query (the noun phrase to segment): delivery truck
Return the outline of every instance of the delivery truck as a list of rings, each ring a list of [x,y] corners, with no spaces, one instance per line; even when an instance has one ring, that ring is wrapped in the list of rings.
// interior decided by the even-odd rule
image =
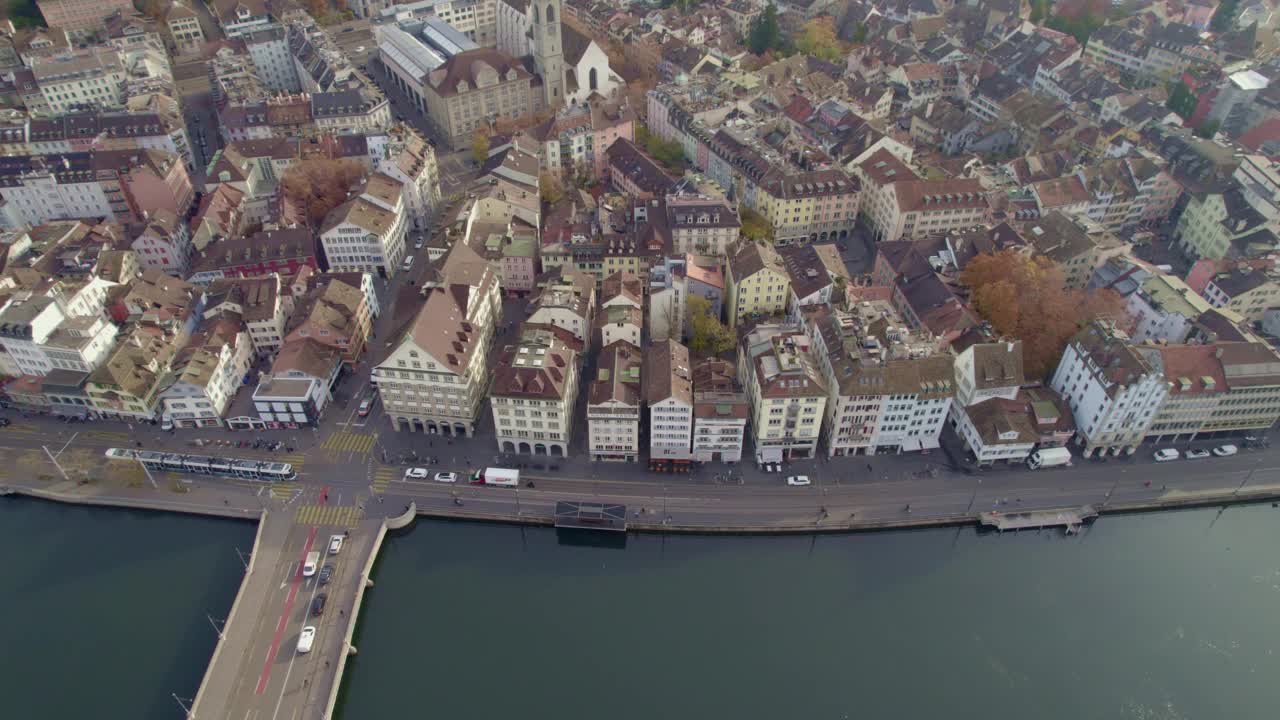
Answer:
[[[488,467],[483,470],[482,480],[484,485],[504,487],[518,487],[520,474],[519,470],[493,467]]]
[[[1027,461],[1029,468],[1034,470],[1042,468],[1071,466],[1071,453],[1066,447],[1055,447],[1053,448],[1043,448],[1032,452]]]

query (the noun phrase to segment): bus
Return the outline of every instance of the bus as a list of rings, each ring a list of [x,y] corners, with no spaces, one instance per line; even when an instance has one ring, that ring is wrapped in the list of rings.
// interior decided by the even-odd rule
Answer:
[[[104,455],[110,460],[139,462],[150,471],[221,477],[229,477],[268,482],[287,482],[296,480],[297,476],[291,464],[248,459],[227,458],[119,448],[109,448]]]

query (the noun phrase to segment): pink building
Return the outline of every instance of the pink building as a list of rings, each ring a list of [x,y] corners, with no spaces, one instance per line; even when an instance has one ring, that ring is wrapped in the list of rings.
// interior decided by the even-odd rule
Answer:
[[[118,162],[121,184],[135,218],[141,220],[159,210],[167,210],[180,218],[185,218],[194,198],[194,193],[186,167],[180,156],[162,151],[143,150],[99,152],[97,156],[105,162]]]
[[[505,291],[523,293],[534,290],[537,271],[538,237],[531,227],[527,232],[516,231],[504,240],[502,248],[501,269],[501,285]]]
[[[604,176],[607,170],[608,162],[606,151],[617,139],[634,140],[635,113],[620,103],[597,103],[592,106],[592,146],[594,150],[594,177],[599,178]]]

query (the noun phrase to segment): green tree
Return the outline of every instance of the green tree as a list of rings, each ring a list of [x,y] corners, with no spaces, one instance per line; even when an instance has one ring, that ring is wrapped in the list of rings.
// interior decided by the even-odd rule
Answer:
[[[844,55],[844,49],[835,32],[834,19],[829,16],[822,16],[809,21],[805,25],[803,30],[795,40],[796,49],[800,52],[828,62],[838,62]]]
[[[774,242],[774,228],[768,220],[752,209],[744,207],[740,209],[741,233],[745,238],[753,242],[762,240],[770,243]]]
[[[1215,11],[1210,23],[1210,30],[1217,32],[1224,32],[1231,29],[1234,25],[1239,10],[1238,5],[1238,0],[1222,0]]]
[[[477,131],[473,138],[473,147],[472,145],[473,158],[477,164],[482,165],[488,160],[490,147],[490,140],[488,134],[482,131]]]
[[[649,132],[644,126],[640,126],[635,133],[636,141],[656,160],[674,172],[683,173],[686,163],[683,147],[679,143],[672,141],[667,141]]]
[[[866,24],[859,22],[856,26],[852,36],[852,42],[856,44],[860,44],[866,41],[868,34],[868,28]]]
[[[47,26],[34,0],[9,0],[6,4],[7,10],[7,16],[13,23],[16,29],[34,28]]]
[[[539,177],[539,187],[541,199],[549,205],[555,205],[565,197],[565,191],[563,183],[560,179],[551,173],[543,171]]]
[[[778,21],[776,8],[771,2],[758,17],[750,30],[747,40],[747,46],[753,53],[759,55],[771,50],[779,50],[783,45],[783,39]]]
[[[1087,13],[1075,18],[1067,18],[1059,15],[1051,17],[1046,24],[1050,28],[1071,35],[1083,46],[1087,44],[1089,37],[1100,27],[1104,24],[1104,20]]]
[[[690,351],[697,357],[720,356],[734,349],[736,345],[736,339],[732,330],[724,325],[719,318],[712,314],[710,301],[701,296],[690,294],[687,302],[691,327]]]
[[[1212,139],[1216,134],[1220,126],[1219,122],[1215,120],[1208,120],[1195,129],[1195,134],[1200,137],[1207,139]]]
[[[1186,84],[1179,80],[1170,82],[1169,87],[1169,95],[1166,106],[1185,120],[1190,118],[1194,112],[1199,101]]]
[[[1034,24],[1040,24],[1050,17],[1051,11],[1051,5],[1050,0],[1032,0],[1030,4],[1031,8],[1030,21]]]

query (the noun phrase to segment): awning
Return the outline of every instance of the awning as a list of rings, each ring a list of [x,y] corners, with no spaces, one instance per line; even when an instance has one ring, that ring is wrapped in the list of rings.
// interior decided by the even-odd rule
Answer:
[[[922,449],[928,449],[928,450],[940,448],[940,443],[937,437],[926,437],[921,440]]]
[[[781,448],[763,448],[758,450],[758,454],[759,462],[782,462],[783,457]]]
[[[916,437],[908,437],[903,440],[900,445],[901,451],[906,452],[913,452],[921,450],[922,448],[921,440]]]

